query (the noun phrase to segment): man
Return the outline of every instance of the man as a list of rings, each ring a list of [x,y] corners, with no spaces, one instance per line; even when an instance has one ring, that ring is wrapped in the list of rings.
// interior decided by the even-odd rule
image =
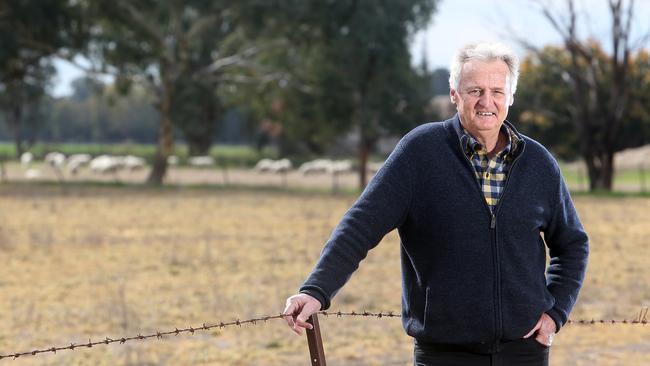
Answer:
[[[400,234],[403,287],[402,318],[405,331],[415,339],[415,365],[546,365],[553,336],[567,320],[583,281],[588,255],[588,238],[579,220],[557,164],[549,152],[537,142],[520,134],[505,120],[515,93],[518,75],[518,59],[510,49],[500,44],[483,43],[460,48],[452,63],[450,73],[450,96],[459,113],[447,121],[419,126],[404,137],[358,200],[345,215],[328,241],[316,266],[297,294],[289,298],[284,311],[288,325],[298,334],[310,326],[306,321],[314,312],[330,307],[330,300],[357,268],[360,262],[385,234],[396,228]],[[546,269],[546,246],[551,260]]]

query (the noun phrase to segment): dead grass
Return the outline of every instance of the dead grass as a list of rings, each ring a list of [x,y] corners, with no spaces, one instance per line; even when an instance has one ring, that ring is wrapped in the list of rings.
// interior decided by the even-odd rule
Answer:
[[[160,191],[129,188],[66,188],[10,185],[0,187],[0,325],[0,353],[4,353],[135,334],[279,313],[287,296],[293,293],[312,267],[328,235],[354,198],[350,197],[263,192],[199,190]],[[586,283],[573,318],[633,318],[642,306],[650,305],[650,266],[648,260],[650,225],[650,199],[577,197],[576,204],[592,239],[592,254]],[[209,333],[62,352],[8,361],[16,365],[306,365],[308,355],[305,338],[295,336],[277,319],[264,325],[216,330]],[[411,365],[412,341],[404,334],[399,319],[323,319],[321,323],[329,364],[336,365]],[[588,327],[572,325],[561,330],[552,351],[552,365],[650,365],[650,327],[601,325]],[[397,234],[391,232],[371,254],[333,302],[333,310],[400,311],[399,250]]]

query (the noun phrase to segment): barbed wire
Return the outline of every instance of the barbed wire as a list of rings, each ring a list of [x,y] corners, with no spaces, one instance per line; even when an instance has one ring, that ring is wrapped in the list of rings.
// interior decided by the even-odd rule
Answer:
[[[104,340],[94,341],[90,340],[86,343],[71,343],[65,346],[52,347],[23,352],[18,352],[6,354],[0,354],[0,360],[9,358],[14,359],[25,356],[33,356],[44,353],[56,353],[57,351],[72,350],[80,348],[90,348],[100,345],[107,345],[115,343],[123,344],[135,340],[162,339],[166,336],[183,334],[188,333],[193,335],[195,332],[206,331],[217,328],[221,329],[229,327],[247,325],[255,325],[268,322],[269,320],[282,319],[292,315],[281,313],[280,314],[271,316],[264,316],[242,320],[238,319],[228,322],[222,322],[210,324],[204,323],[200,326],[195,327],[179,328],[162,332],[160,331],[144,335],[140,334],[134,336],[115,338],[106,337]],[[568,320],[567,324],[591,325],[604,324],[645,325],[648,323],[647,319],[648,307],[644,307],[636,318],[629,320],[625,319],[621,320],[612,319]],[[366,311],[360,312],[324,311],[320,311],[316,313],[328,317],[348,317],[401,318],[401,315],[390,312],[370,312]]]

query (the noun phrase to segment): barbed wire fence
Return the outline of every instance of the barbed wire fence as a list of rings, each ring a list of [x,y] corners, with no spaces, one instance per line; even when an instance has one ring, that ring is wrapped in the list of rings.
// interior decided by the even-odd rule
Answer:
[[[162,339],[168,336],[177,336],[183,334],[188,334],[193,335],[198,332],[204,332],[213,329],[219,329],[264,324],[271,320],[283,319],[291,314],[281,313],[277,315],[263,316],[241,320],[237,319],[233,321],[214,323],[204,323],[197,327],[176,328],[172,330],[160,331],[143,335],[139,334],[130,336],[115,338],[111,338],[107,337],[102,340],[91,341],[91,339],[86,343],[70,343],[69,345],[48,347],[29,351],[0,354],[0,360],[9,359],[16,359],[27,356],[34,356],[45,353],[55,353],[68,350],[72,351],[81,348],[92,348],[96,346],[107,345],[115,343],[123,344],[137,340],[141,341],[155,339]],[[648,307],[643,307],[635,318],[629,319],[580,319],[576,320],[570,319],[567,322],[568,325],[583,325],[588,326],[609,324],[614,325],[645,326],[648,322],[647,318],[648,312]],[[401,315],[390,312],[372,312],[364,311],[360,312],[324,311],[320,311],[315,314],[321,315],[327,318],[357,317],[368,318],[401,318]]]

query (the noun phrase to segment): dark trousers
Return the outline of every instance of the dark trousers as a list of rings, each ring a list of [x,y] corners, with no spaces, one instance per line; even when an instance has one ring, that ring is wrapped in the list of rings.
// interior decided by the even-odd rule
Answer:
[[[467,347],[450,345],[432,344],[415,341],[414,356],[414,366],[533,366],[548,366],[549,348],[536,341],[534,336],[530,338],[501,343],[499,351],[492,353],[483,353]]]

